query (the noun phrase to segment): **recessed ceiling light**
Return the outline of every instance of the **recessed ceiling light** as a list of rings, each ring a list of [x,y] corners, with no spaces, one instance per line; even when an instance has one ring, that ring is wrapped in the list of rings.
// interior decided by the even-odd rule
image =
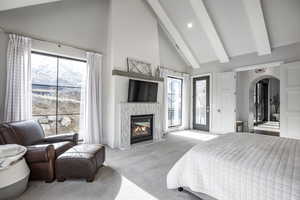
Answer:
[[[191,22],[187,24],[187,26],[188,28],[192,28],[193,26],[193,22],[192,24]]]

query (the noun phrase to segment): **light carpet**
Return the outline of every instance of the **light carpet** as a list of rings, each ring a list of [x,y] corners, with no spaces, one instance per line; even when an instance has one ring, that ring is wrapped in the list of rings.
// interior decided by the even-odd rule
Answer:
[[[98,199],[105,200],[197,200],[198,198],[186,192],[179,192],[176,190],[168,190],[166,187],[166,175],[175,162],[186,152],[195,145],[208,140],[213,139],[212,135],[201,132],[193,131],[182,131],[178,132],[170,133],[164,141],[153,143],[142,143],[135,145],[129,150],[121,151],[107,148],[107,159],[104,167],[100,169],[94,182],[88,183],[83,180],[71,180],[61,183],[56,181],[50,184],[42,182],[30,182],[28,190],[17,200],[94,200]]]

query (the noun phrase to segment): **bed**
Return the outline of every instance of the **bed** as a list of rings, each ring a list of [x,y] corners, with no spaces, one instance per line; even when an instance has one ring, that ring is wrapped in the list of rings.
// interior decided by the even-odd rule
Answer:
[[[209,141],[197,145],[187,152],[181,159],[176,162],[167,175],[167,185],[168,189],[186,188],[195,193],[203,193],[219,200],[300,200],[300,140],[244,133],[230,133]]]

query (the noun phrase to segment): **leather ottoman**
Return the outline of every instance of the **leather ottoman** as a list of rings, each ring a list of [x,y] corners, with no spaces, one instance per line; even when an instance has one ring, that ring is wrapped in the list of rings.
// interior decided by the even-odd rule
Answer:
[[[98,169],[102,166],[105,160],[105,148],[103,145],[91,144],[81,144],[73,147],[61,155],[56,159],[56,175],[57,181],[62,182],[68,179],[86,179],[87,182],[91,182],[93,181]]]

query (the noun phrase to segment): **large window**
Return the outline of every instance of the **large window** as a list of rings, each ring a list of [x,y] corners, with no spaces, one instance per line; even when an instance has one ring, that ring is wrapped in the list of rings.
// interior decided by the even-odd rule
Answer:
[[[80,108],[81,92],[81,88],[83,81],[86,62],[81,60],[74,59],[51,55],[33,52],[31,57],[32,69],[32,104],[33,116],[42,126],[46,135],[53,135],[74,132],[79,132]]]
[[[167,80],[168,90],[168,127],[174,127],[181,126],[182,124],[182,79],[170,77],[169,76]]]

